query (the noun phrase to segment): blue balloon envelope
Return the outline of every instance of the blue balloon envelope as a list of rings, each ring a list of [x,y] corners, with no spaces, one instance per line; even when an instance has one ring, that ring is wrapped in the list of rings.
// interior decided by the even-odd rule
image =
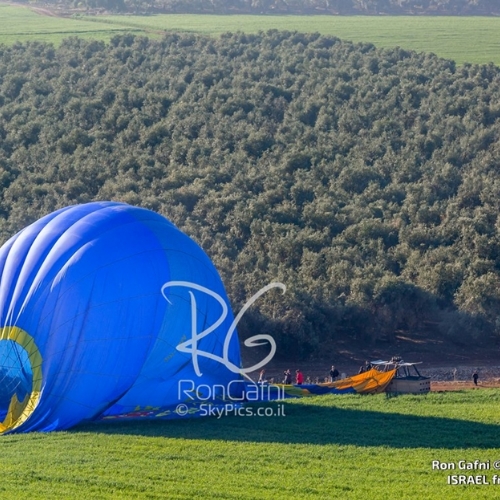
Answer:
[[[64,208],[48,215],[21,231],[4,244],[0,250],[0,433],[65,429],[85,420],[104,418],[173,417],[193,412],[200,403],[224,399],[230,386],[235,396],[241,381],[238,335],[227,335],[234,321],[220,277],[210,260],[200,247],[162,216],[148,210],[112,202],[96,202]],[[183,412],[175,412],[180,403]]]

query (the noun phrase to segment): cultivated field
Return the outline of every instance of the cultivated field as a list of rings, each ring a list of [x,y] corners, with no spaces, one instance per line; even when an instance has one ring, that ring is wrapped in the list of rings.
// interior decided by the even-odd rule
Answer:
[[[500,65],[500,18],[458,17],[394,17],[342,16],[259,16],[243,15],[235,16],[195,15],[161,15],[145,17],[131,17],[125,21],[122,16],[112,16],[99,19],[121,24],[127,23],[130,27],[157,30],[171,30],[201,32],[211,34],[218,34],[229,31],[257,32],[273,29],[307,32],[318,32],[357,42],[370,42],[379,47],[392,47],[397,46],[418,51],[433,52],[442,57],[453,59],[460,63],[466,62],[479,63],[495,62]]]
[[[257,32],[263,30],[275,29],[308,32],[318,32],[357,42],[370,42],[380,47],[391,47],[398,46],[419,51],[432,52],[442,57],[453,59],[459,63],[500,63],[500,18],[474,17],[429,17],[305,16],[262,16],[240,15],[228,16],[206,15],[112,16],[82,16],[67,18],[49,16],[50,12],[37,13],[27,8],[0,4],[0,43],[12,44],[16,41],[43,40],[59,44],[63,38],[73,35],[107,40],[117,33],[128,31],[158,37],[165,31],[196,32],[217,35],[229,31]]]
[[[63,18],[37,13],[25,7],[12,6],[0,3],[0,44],[10,45],[16,42],[21,42],[39,40],[59,44],[65,38],[73,36],[103,40],[108,40],[114,35],[125,32],[144,32],[140,30],[107,23],[99,24],[76,18]]]
[[[495,498],[497,486],[493,485],[494,463],[500,459],[500,389],[479,389],[457,392],[431,393],[426,396],[325,396],[273,404],[284,404],[285,417],[252,417],[234,416],[168,421],[89,424],[68,432],[3,436],[1,440],[3,468],[0,489],[2,498],[61,498],[88,499],[126,498],[173,499],[178,498],[271,499],[322,499],[331,498],[354,499],[380,498],[389,499]],[[432,461],[458,463],[459,460],[489,462],[491,470],[433,470]],[[447,484],[447,474],[485,475],[489,485],[454,486]]]

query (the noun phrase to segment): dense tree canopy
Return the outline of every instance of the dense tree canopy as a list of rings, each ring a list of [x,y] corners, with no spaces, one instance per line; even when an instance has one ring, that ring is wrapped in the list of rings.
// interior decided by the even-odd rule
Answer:
[[[171,34],[159,42],[129,35],[115,38],[109,44],[70,38],[57,49],[48,44],[34,43],[0,46],[0,235],[2,241],[43,214],[68,204],[110,199],[142,206],[162,213],[200,243],[220,270],[235,309],[265,284],[278,279],[290,288],[285,296],[266,299],[258,314],[246,315],[242,333],[265,330],[279,336],[282,353],[315,352],[340,333],[367,339],[391,338],[397,330],[415,331],[431,325],[458,342],[500,335],[500,68],[493,66],[467,65],[457,68],[453,62],[400,49],[380,50],[369,44],[352,44],[321,35],[272,31],[265,34],[227,34],[218,39],[199,36]]]

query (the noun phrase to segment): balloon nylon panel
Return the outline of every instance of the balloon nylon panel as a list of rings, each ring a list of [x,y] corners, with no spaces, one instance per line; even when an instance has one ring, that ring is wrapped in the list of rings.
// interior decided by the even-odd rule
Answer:
[[[228,303],[222,282],[208,257],[196,244],[163,217],[147,210],[111,202],[97,202],[62,209],[39,220],[10,239],[0,250],[0,329],[22,331],[33,347],[22,346],[27,352],[21,364],[28,368],[15,373],[31,373],[32,381],[21,380],[21,374],[13,381],[13,385],[29,387],[31,394],[20,403],[15,392],[4,399],[3,406],[10,397],[9,408],[3,408],[4,415],[10,412],[10,419],[5,419],[0,431],[20,431],[64,429],[84,420],[106,415],[126,414],[135,408],[150,406],[161,408],[174,407],[178,400],[177,385],[180,379],[194,379],[196,384],[227,384],[240,378],[222,363],[203,357],[199,358],[201,377],[194,370],[191,354],[181,352],[176,348],[191,335],[191,297],[196,299],[197,330],[201,331],[217,321],[221,313],[221,305],[207,294],[194,290],[191,295],[186,287],[171,288],[165,296],[161,288],[170,281],[190,282],[211,290]],[[222,358],[225,336],[233,319],[231,311],[216,330],[199,341],[198,349]],[[235,366],[240,364],[237,335],[230,342],[228,357]],[[0,368],[8,363],[17,350],[0,349]],[[3,335],[0,342],[7,340],[8,335]]]

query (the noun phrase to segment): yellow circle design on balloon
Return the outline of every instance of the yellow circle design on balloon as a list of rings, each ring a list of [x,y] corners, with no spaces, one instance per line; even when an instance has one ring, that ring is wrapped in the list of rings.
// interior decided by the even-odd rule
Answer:
[[[0,342],[3,340],[10,340],[15,342],[23,348],[26,352],[31,366],[32,376],[32,387],[31,394],[27,395],[23,401],[19,401],[16,394],[12,396],[6,416],[4,420],[0,425],[0,434],[16,428],[23,424],[30,416],[38,405],[40,399],[42,382],[42,357],[34,340],[27,332],[20,328],[13,326],[0,328]]]

